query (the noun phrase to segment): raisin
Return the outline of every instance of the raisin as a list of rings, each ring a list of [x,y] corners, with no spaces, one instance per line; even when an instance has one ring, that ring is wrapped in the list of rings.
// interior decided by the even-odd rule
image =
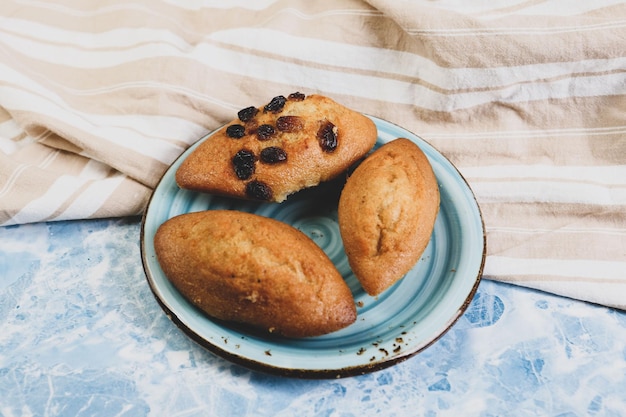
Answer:
[[[276,113],[280,112],[283,108],[286,102],[286,98],[284,96],[280,95],[275,97],[264,107],[264,111],[266,112],[270,111],[271,112]]]
[[[297,101],[301,101],[305,99],[305,94],[298,92],[294,92],[296,93],[291,93],[288,97],[289,100]]]
[[[328,152],[332,152],[336,149],[338,145],[337,136],[337,130],[335,125],[329,121],[324,121],[320,127],[317,133],[317,137],[320,145],[323,151]]]
[[[251,120],[258,113],[258,109],[254,106],[250,106],[241,110],[236,114],[238,114],[238,118],[243,122],[247,122]]]
[[[260,160],[265,163],[272,164],[283,162],[287,160],[287,153],[283,149],[278,147],[273,146],[269,147],[263,149],[260,154]]]
[[[257,136],[258,140],[267,140],[271,138],[275,133],[275,129],[270,125],[266,124],[263,124],[257,128]]]
[[[304,126],[304,121],[301,117],[297,116],[282,116],[277,119],[276,124],[277,129],[284,132],[295,132],[301,130]]]
[[[237,139],[241,138],[246,135],[245,134],[245,127],[239,124],[235,124],[227,127],[226,132],[226,133],[229,137]]]
[[[256,158],[253,152],[246,149],[241,149],[243,150],[238,151],[232,159],[232,162],[235,173],[239,179],[244,180],[250,178],[254,174],[255,170],[255,164]]]
[[[264,201],[270,201],[273,197],[273,193],[271,188],[266,183],[259,181],[254,180],[246,184],[246,195],[251,198]]]

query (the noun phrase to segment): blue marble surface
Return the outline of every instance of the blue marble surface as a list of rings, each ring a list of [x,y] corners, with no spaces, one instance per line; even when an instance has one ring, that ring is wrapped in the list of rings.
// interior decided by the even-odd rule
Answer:
[[[334,380],[298,380],[257,373],[222,360],[194,343],[167,318],[150,292],[141,266],[139,246],[139,218],[35,224],[0,228],[0,416],[279,416],[320,417],[387,416],[515,416],[592,417],[626,415],[626,313],[484,279],[467,311],[449,332],[422,353],[389,369],[357,377]]]

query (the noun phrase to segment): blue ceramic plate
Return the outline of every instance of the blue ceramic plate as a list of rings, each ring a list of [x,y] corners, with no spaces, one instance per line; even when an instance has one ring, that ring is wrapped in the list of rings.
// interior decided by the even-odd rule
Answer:
[[[439,183],[441,198],[440,210],[430,242],[421,259],[405,277],[381,295],[372,298],[366,294],[349,268],[338,229],[336,208],[338,191],[327,185],[297,193],[281,204],[248,202],[182,190],[175,184],[175,172],[181,163],[209,134],[179,157],[166,172],[154,191],[143,218],[141,237],[142,259],[148,282],[155,296],[169,317],[192,338],[219,356],[250,368],[281,375],[312,378],[344,377],[382,369],[411,357],[431,344],[446,332],[461,315],[471,301],[480,279],[484,262],[486,244],[481,214],[472,192],[461,175],[449,161],[426,142],[402,128],[371,116],[378,129],[378,146],[399,137],[409,138],[420,146],[429,159]],[[313,239],[329,256],[341,273],[352,291],[357,307],[357,322],[335,333],[313,338],[291,339],[250,333],[236,327],[212,320],[185,300],[166,278],[159,265],[154,251],[153,238],[160,224],[178,214],[213,209],[232,209],[251,212],[283,221],[301,230]]]

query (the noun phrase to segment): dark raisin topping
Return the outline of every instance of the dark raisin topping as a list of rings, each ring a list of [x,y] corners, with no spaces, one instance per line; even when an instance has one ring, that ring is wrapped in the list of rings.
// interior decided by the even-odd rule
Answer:
[[[301,101],[305,99],[305,94],[298,92],[294,92],[296,93],[291,93],[288,97],[289,100],[297,101]]]
[[[289,115],[291,116],[282,116],[277,119],[276,124],[276,128],[281,131],[286,132],[295,132],[301,130],[304,126],[304,121],[300,116],[295,116]]]
[[[250,121],[257,114],[259,110],[255,107],[254,106],[250,106],[241,110],[237,113],[240,120],[245,123],[246,122]]]
[[[247,149],[243,149],[238,151],[232,159],[232,162],[235,173],[239,179],[243,180],[248,179],[254,174],[255,170],[255,164],[256,158],[253,152]]]
[[[254,180],[246,184],[246,195],[251,198],[264,201],[270,201],[273,197],[273,193],[271,188],[266,183],[259,181]]]
[[[235,124],[227,127],[226,132],[226,133],[229,137],[237,139],[241,138],[246,135],[245,134],[245,127],[239,124]]]
[[[337,138],[336,129],[335,125],[329,121],[324,121],[321,125],[317,133],[317,137],[320,145],[323,151],[328,152],[333,152],[337,148],[338,144]]]
[[[260,154],[260,160],[265,163],[272,164],[283,162],[287,160],[287,153],[283,149],[278,147],[273,146],[269,147],[263,149]]]
[[[264,124],[258,127],[256,132],[258,140],[267,140],[271,138],[275,133],[275,130],[273,126],[266,124]]]
[[[271,112],[276,113],[280,112],[283,108],[286,102],[286,98],[284,96],[280,95],[275,97],[264,107],[264,111],[266,112],[270,111]]]

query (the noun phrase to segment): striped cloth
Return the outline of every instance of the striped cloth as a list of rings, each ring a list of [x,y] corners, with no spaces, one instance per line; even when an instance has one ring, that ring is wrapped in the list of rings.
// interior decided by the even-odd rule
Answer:
[[[489,241],[485,278],[513,283],[626,310],[626,3],[615,0],[493,0],[487,1],[305,0],[104,0],[96,2],[71,0],[3,0],[0,4],[0,225],[56,220],[141,214],[151,191],[168,165],[200,136],[233,118],[237,109],[266,102],[273,96],[296,91],[325,94],[352,108],[397,123],[432,143],[458,167],[473,189],[482,209]]]

